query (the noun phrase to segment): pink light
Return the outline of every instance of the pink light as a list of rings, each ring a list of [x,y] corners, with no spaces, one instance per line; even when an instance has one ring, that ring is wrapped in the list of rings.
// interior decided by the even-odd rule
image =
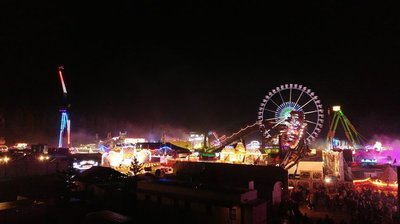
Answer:
[[[67,123],[67,145],[70,146],[71,144],[71,139],[70,130],[71,120],[68,120]]]
[[[59,74],[63,90],[63,93],[66,94],[67,94],[67,92],[63,77],[62,72],[63,67],[61,65],[59,68]]]

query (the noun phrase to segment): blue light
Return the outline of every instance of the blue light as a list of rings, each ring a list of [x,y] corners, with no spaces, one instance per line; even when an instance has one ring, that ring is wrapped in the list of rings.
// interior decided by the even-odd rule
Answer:
[[[63,113],[61,113],[61,123],[60,127],[59,140],[58,147],[61,148],[63,147],[63,134],[65,130],[67,127],[68,118],[68,114],[66,110],[64,109],[59,111]]]

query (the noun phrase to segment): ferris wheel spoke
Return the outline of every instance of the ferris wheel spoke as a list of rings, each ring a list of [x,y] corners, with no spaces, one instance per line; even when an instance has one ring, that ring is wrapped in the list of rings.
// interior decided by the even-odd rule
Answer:
[[[285,121],[285,119],[282,119],[274,125],[271,129],[274,128]]]
[[[281,120],[285,118],[284,116],[280,117],[276,117],[265,119],[265,121],[275,120],[280,119]]]
[[[280,106],[273,100],[271,98],[270,101],[276,105],[278,107]]]
[[[298,105],[298,103],[303,93],[303,91],[301,91],[301,93],[296,101],[296,103],[294,104]]]
[[[317,113],[318,111],[319,110],[316,110],[312,111],[304,112],[304,114],[306,114]]]
[[[283,104],[285,103],[285,102],[280,91],[278,92],[279,94]]]
[[[309,123],[313,124],[318,125],[318,123],[308,120],[304,120],[308,123]]]
[[[315,99],[311,98],[308,102],[301,106],[299,109],[301,109]]]
[[[271,136],[268,132],[277,127],[284,126],[286,125],[288,121],[287,117],[291,111],[301,111],[303,115],[301,123],[304,128],[301,136],[309,142],[313,141],[321,130],[323,119],[319,119],[319,117],[323,117],[322,112],[323,114],[322,106],[313,92],[302,85],[294,84],[287,84],[274,89],[268,93],[261,103],[258,115],[259,122],[256,122],[260,125],[263,125],[262,128],[264,136]],[[311,101],[314,102],[316,107],[312,107]],[[263,120],[269,125],[264,126]],[[267,126],[269,130],[265,130]]]
[[[266,111],[270,112],[275,113],[276,111],[268,109],[263,109]]]

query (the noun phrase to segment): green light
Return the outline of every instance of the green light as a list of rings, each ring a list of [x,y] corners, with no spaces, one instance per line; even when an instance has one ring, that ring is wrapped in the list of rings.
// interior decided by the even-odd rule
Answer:
[[[290,113],[295,109],[291,107],[285,107],[280,114],[280,118],[281,117],[285,119],[289,118],[290,117]]]

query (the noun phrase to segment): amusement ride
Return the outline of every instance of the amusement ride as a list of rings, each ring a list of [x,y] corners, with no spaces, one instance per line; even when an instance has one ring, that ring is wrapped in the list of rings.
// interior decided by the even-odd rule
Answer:
[[[297,84],[284,84],[273,89],[265,96],[260,105],[257,120],[256,122],[236,132],[220,141],[217,145],[213,146],[209,151],[214,152],[219,152],[227,146],[249,134],[259,130],[262,135],[262,140],[261,147],[262,149],[267,145],[273,142],[278,142],[281,156],[281,161],[278,165],[286,169],[288,169],[295,165],[308,151],[308,145],[315,140],[323,125],[324,119],[324,111],[321,102],[313,91],[305,86]]]
[[[69,117],[69,112],[68,112],[70,105],[68,104],[67,97],[67,89],[64,81],[63,72],[64,68],[63,66],[59,66],[58,68],[58,72],[61,83],[63,94],[63,105],[60,109],[59,111],[61,114],[60,125],[60,129],[58,143],[58,147],[61,148],[66,147],[70,147],[71,145],[71,135],[70,133],[71,121]]]
[[[343,128],[347,141],[347,145],[345,146],[347,149],[351,149],[353,150],[358,149],[362,147],[365,140],[363,136],[358,132],[354,126],[342,111],[340,106],[333,106],[332,109],[333,114],[332,119],[329,126],[329,132],[328,132],[326,140],[328,144],[328,149],[335,149],[342,146],[338,145],[339,141],[334,138],[336,133],[336,132],[339,122],[339,120]]]

